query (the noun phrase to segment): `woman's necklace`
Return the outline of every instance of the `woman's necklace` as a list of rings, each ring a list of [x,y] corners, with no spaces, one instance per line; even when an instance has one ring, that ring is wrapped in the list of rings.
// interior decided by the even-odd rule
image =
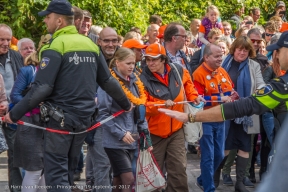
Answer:
[[[143,84],[140,80],[138,76],[134,73],[135,76],[137,80],[135,83],[139,91],[139,93],[140,95],[138,99],[135,95],[134,97],[134,95],[117,76],[113,70],[110,70],[112,75],[120,84],[124,92],[127,97],[133,104],[138,105],[145,105],[147,99],[146,95],[144,91],[144,86]]]

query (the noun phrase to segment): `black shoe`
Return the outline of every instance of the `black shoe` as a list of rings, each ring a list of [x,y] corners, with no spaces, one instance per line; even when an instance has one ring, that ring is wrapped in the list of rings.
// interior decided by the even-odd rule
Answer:
[[[75,181],[80,181],[81,177],[81,173],[80,172],[76,172],[76,174],[75,172],[73,176],[74,180]]]
[[[204,189],[202,185],[201,185],[196,181],[195,185],[201,189],[203,192],[204,190]]]
[[[188,144],[188,151],[192,154],[197,154],[197,150],[194,145],[192,145]]]
[[[226,174],[222,173],[223,183],[223,185],[233,186],[234,185],[231,177],[230,174]]]
[[[86,184],[84,188],[84,192],[91,192],[93,188],[94,182],[93,180],[87,179],[86,182]]]
[[[245,184],[244,186],[243,182],[236,181],[235,188],[235,192],[250,192],[245,188]]]
[[[246,187],[250,188],[254,188],[254,184],[250,181],[248,177],[244,177],[243,179],[243,183]]]
[[[249,179],[252,183],[256,183],[255,172],[254,168],[255,170],[254,166],[252,167],[250,167],[249,172]]]

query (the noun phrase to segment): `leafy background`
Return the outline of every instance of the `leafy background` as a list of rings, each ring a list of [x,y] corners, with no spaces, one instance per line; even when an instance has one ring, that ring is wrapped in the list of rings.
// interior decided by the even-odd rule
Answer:
[[[77,0],[69,0],[72,4],[91,12],[93,16],[93,24],[103,26],[110,26],[116,29],[119,34],[123,35],[133,26],[139,27],[142,31],[144,33],[148,25],[148,21],[149,15],[156,14],[161,16],[164,24],[174,21],[181,22],[188,30],[191,19],[196,18],[202,18],[205,14],[206,7],[212,3],[218,7],[221,13],[222,20],[227,20],[232,16],[235,10],[241,7],[242,2],[245,6],[245,15],[249,15],[249,10],[253,7],[259,7],[261,10],[261,15],[260,24],[264,24],[269,13],[273,12],[277,0],[215,0],[211,1],[197,0],[118,0],[87,0],[83,1]],[[38,12],[45,9],[49,2],[49,0],[0,0],[0,23],[5,23],[12,27],[14,34],[14,36],[18,38],[29,37],[33,39],[37,42],[42,34],[46,33],[45,29],[45,25],[42,18],[37,15]],[[287,5],[288,0],[285,1]]]

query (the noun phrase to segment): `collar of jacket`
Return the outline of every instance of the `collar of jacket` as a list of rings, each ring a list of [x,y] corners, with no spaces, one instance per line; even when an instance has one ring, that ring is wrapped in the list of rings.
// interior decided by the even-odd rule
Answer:
[[[155,81],[159,81],[150,70],[148,67],[149,66],[146,66],[144,67],[142,72],[144,76],[145,76],[147,80]],[[174,68],[170,66],[171,65],[167,63],[166,65],[165,63],[165,67],[167,65],[171,68],[169,69],[171,70],[167,69],[168,79],[169,77],[169,75],[172,70],[174,70]]]
[[[58,30],[53,34],[52,39],[54,39],[59,36],[65,34],[77,34],[78,32],[75,26],[74,25],[71,25],[64,27]]]
[[[126,84],[129,84],[130,85],[136,81],[136,77],[135,76],[133,72],[131,75],[129,75],[130,80],[129,81],[122,76],[117,70],[115,66],[112,70],[114,71],[118,78]]]

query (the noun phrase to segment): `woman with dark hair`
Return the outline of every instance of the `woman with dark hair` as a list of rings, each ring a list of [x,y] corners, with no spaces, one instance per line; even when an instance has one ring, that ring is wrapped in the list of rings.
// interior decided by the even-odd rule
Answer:
[[[228,73],[234,85],[234,89],[239,94],[240,98],[243,98],[251,95],[258,89],[262,88],[265,84],[261,72],[259,63],[255,62],[249,58],[255,58],[256,54],[251,41],[248,37],[240,36],[232,44],[228,55],[225,59],[222,64],[222,66]],[[227,121],[226,126],[228,130],[228,133],[225,144],[225,155],[226,157],[233,148],[238,150],[238,155],[236,165],[236,180],[235,191],[246,192],[248,191],[243,183],[243,179],[245,175],[245,170],[249,160],[249,153],[251,149],[251,136],[247,132],[249,127],[253,126],[253,121],[251,116],[246,116],[239,118],[234,119],[236,120]]]

